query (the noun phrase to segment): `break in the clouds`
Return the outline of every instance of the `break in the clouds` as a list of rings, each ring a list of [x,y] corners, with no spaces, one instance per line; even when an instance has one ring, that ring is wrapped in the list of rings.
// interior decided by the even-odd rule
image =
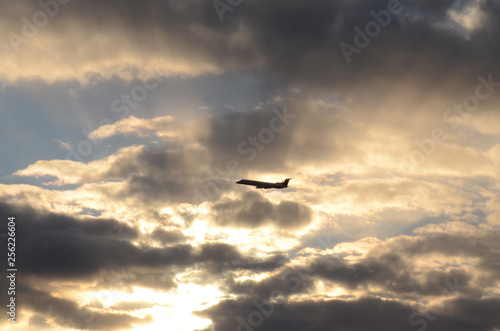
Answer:
[[[163,328],[186,331],[267,330],[499,330],[499,240],[500,191],[498,115],[500,76],[497,45],[499,2],[494,0],[400,1],[200,1],[84,1],[43,0],[36,2],[4,3],[0,23],[2,65],[0,69],[1,135],[0,246],[3,253],[7,248],[4,234],[8,216],[16,216],[16,324],[0,319],[1,329],[108,330],[152,330]],[[281,190],[257,190],[234,183],[243,178],[274,182],[293,177],[288,188]],[[7,282],[1,281],[0,290],[5,294]],[[7,259],[1,258],[0,266],[5,270]]]

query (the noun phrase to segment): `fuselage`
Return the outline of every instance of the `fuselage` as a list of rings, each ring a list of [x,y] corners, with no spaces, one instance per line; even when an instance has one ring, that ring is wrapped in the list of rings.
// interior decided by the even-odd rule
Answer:
[[[267,182],[257,181],[251,180],[243,179],[235,183],[239,184],[255,186],[258,188],[266,189],[275,188],[279,189],[286,188],[290,179],[286,179],[282,182],[275,182],[277,183]]]

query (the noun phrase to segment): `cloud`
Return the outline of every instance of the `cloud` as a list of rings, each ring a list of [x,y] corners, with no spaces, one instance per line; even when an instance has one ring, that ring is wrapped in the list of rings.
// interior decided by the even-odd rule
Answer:
[[[473,286],[473,279],[477,274],[477,270],[473,275],[468,273],[465,269],[450,268],[446,266],[444,261],[440,261],[442,269],[417,269],[413,263],[402,255],[388,253],[381,256],[367,256],[356,263],[327,255],[316,257],[309,256],[305,258],[307,265],[299,266],[287,266],[262,280],[253,280],[237,281],[230,279],[227,283],[231,293],[260,300],[272,300],[272,293],[278,291],[285,301],[294,301],[300,293],[327,298],[336,289],[341,289],[346,297],[356,297],[365,293],[373,293],[394,298],[413,300],[424,297],[433,298],[438,298],[443,295],[443,291],[448,283],[458,284],[455,290],[463,295],[467,294],[473,296],[479,294],[483,289]],[[490,282],[489,287],[494,285]]]
[[[324,330],[334,325],[347,330],[382,330],[386,329],[411,330],[424,325],[442,330],[493,330],[500,326],[499,321],[494,312],[499,303],[496,294],[489,295],[490,291],[497,292],[496,285],[499,273],[491,274],[491,261],[498,258],[498,250],[489,241],[499,237],[497,233],[486,233],[471,237],[465,233],[461,235],[441,235],[426,237],[412,237],[402,236],[373,244],[369,249],[351,261],[335,256],[330,249],[308,250],[265,278],[237,280],[232,277],[225,282],[229,292],[237,296],[223,301],[197,314],[211,318],[216,330],[226,330],[238,328],[272,330],[284,328],[295,330],[311,329]],[[455,258],[465,258],[458,262]],[[462,268],[454,267],[458,263]],[[480,312],[481,318],[474,312]]]
[[[215,224],[224,226],[248,227],[252,228],[271,224],[283,229],[291,229],[307,225],[312,219],[312,211],[308,206],[292,201],[282,201],[278,204],[274,204],[262,195],[251,191],[244,194],[241,198],[233,200],[223,200],[213,205],[212,210],[213,211],[212,220]]]
[[[86,181],[99,180],[98,174],[102,172],[102,168],[103,162],[93,162],[84,166],[80,163],[69,160],[52,160],[48,161],[44,160],[40,160],[24,169],[16,171],[13,175],[16,176],[32,176],[36,177],[43,176],[50,176],[58,178],[58,180],[53,182],[47,182],[46,185],[57,185],[79,183],[85,178]]]
[[[2,202],[0,213],[6,218],[11,214],[24,221],[18,224],[17,231],[26,239],[26,243],[19,247],[17,253],[21,266],[26,274],[59,278],[79,278],[93,275],[103,270],[108,270],[130,266],[154,268],[173,266],[193,266],[198,263],[213,263],[220,264],[229,263],[236,268],[259,268],[268,262],[245,257],[234,247],[228,244],[208,243],[202,244],[198,253],[193,246],[186,244],[179,244],[163,248],[143,247],[133,245],[130,240],[137,237],[137,231],[118,221],[101,219],[89,220],[77,220],[69,216],[32,210],[28,208],[12,207]]]
[[[208,170],[196,165],[203,164],[207,157],[205,152],[196,147],[184,146],[172,149],[153,146],[131,146],[120,150],[115,154],[104,159],[87,163],[64,160],[36,161],[36,163],[14,173],[17,176],[53,176],[57,178],[54,182],[47,182],[46,185],[56,185],[90,183],[101,183],[106,182],[111,184],[117,181],[121,183],[114,191],[118,197],[136,197],[140,200],[163,201],[167,200],[193,202],[195,186],[211,179],[205,177],[209,174]]]
[[[186,240],[186,237],[185,237],[180,230],[167,231],[160,227],[157,227],[151,234],[151,238],[163,244],[168,244],[182,242]]]
[[[126,328],[130,328],[137,324],[145,324],[152,321],[151,315],[140,318],[125,314],[107,313],[103,313],[95,312],[86,307],[79,307],[78,304],[72,301],[55,297],[43,291],[26,286],[22,286],[19,290],[18,299],[27,308],[52,320],[50,324],[84,330],[89,329],[94,329],[120,330]]]
[[[177,1],[157,2],[146,4],[124,4],[114,1],[108,4],[93,2],[82,4],[74,2],[59,6],[59,11],[40,28],[27,34],[23,32],[23,17],[32,22],[32,16],[38,12],[45,13],[36,3],[9,7],[8,13],[2,14],[2,30],[12,35],[1,51],[8,57],[9,64],[18,69],[16,74],[4,71],[0,75],[10,80],[29,78],[37,76],[49,81],[78,79],[85,83],[89,74],[96,73],[109,78],[115,75],[128,80],[139,72],[141,76],[148,74],[147,67],[162,71],[166,74],[177,73],[192,75],[218,71],[216,58],[208,59],[204,47],[196,47],[201,53],[191,53],[195,41],[199,42],[206,33],[212,38],[219,39],[216,43],[228,50],[234,48],[237,53],[243,54],[251,49],[239,40],[237,32],[222,36],[200,28],[197,23],[208,9],[213,10],[210,4],[194,3],[190,5],[179,5]],[[33,49],[37,49],[41,53],[37,63],[45,66],[46,71],[37,69],[33,62]],[[91,14],[97,9],[103,13],[116,13],[98,18]],[[150,43],[144,35],[156,35],[156,43]],[[109,52],[110,48],[120,49],[120,54]],[[222,39],[231,35],[233,41],[228,44],[229,39]],[[191,15],[195,16],[196,20],[190,19]],[[43,56],[50,53],[56,56]]]
[[[180,125],[175,123],[173,117],[170,116],[156,117],[150,120],[141,119],[131,116],[118,121],[113,124],[105,125],[98,128],[89,135],[89,138],[96,140],[107,138],[119,134],[129,134],[134,133],[140,136],[147,136],[146,132],[153,133],[158,136],[167,138],[168,136],[176,137],[180,134],[179,129]]]
[[[215,306],[204,311],[199,315],[211,317],[214,322],[216,330],[225,331],[233,330],[239,327],[243,330],[274,330],[278,329],[297,330],[324,330],[334,326],[345,331],[378,330],[413,330],[417,327],[428,326],[445,331],[450,330],[471,330],[492,331],[500,325],[495,313],[499,303],[496,299],[484,301],[480,303],[476,300],[457,300],[446,304],[446,312],[437,316],[432,314],[433,321],[431,322],[419,315],[410,321],[409,316],[415,313],[412,308],[405,304],[399,302],[370,297],[364,297],[356,300],[322,300],[318,301],[306,300],[298,302],[281,304],[265,302],[246,300],[226,300]],[[477,320],[477,315],[470,314],[473,311],[481,311],[481,319]],[[234,311],[229,316],[226,311]],[[259,305],[262,310],[257,309]],[[460,314],[467,311],[465,315]]]
[[[256,1],[239,8],[221,23],[212,4],[198,1],[187,4],[173,0],[123,5],[120,1],[101,2],[89,0],[83,4],[72,2],[60,7],[59,13],[48,21],[28,42],[16,46],[20,52],[16,53],[8,42],[3,49],[7,69],[0,74],[9,81],[37,76],[49,81],[77,79],[83,80],[92,71],[107,77],[117,75],[125,79],[147,73],[146,67],[153,66],[166,72],[193,75],[229,71],[234,69],[264,71],[289,82],[342,89],[346,90],[359,83],[368,85],[390,79],[420,81],[423,89],[429,82],[433,87],[443,83],[456,85],[456,76],[465,77],[473,73],[493,70],[498,50],[492,46],[485,51],[480,45],[494,44],[493,36],[499,27],[492,18],[497,6],[492,2],[479,2],[469,9],[457,8],[454,1],[445,1],[437,5],[425,1],[418,4],[401,2],[402,14],[393,15],[391,22],[359,55],[355,54],[355,65],[347,65],[339,45],[343,42],[353,43],[356,26],[361,28],[374,19],[370,11],[386,10],[388,4],[362,1],[338,2],[320,1],[312,5],[305,0],[275,2],[271,5],[265,1]],[[30,20],[34,14],[42,9],[34,3],[8,7],[2,14],[2,30],[22,35],[23,16]],[[469,30],[468,39],[453,30],[439,28],[456,21]],[[33,61],[33,48],[39,49],[37,61]],[[479,12],[484,18],[481,25],[474,24],[478,19]],[[94,12],[107,13],[105,19]],[[120,53],[107,51],[120,48]],[[42,54],[57,54],[49,57]]]
[[[112,309],[129,311],[130,310],[138,310],[146,308],[150,308],[154,306],[154,303],[146,302],[120,302],[112,307]]]
[[[371,196],[374,207],[382,202],[390,205],[409,204],[401,198],[414,196],[416,190],[436,190],[437,183],[429,183],[428,176],[457,176],[470,177],[487,176],[496,177],[494,147],[487,150],[471,146],[472,141],[456,141],[455,132],[441,118],[446,108],[436,114],[432,110],[446,102],[438,96],[429,97],[422,105],[396,112],[390,111],[393,107],[402,107],[416,97],[413,93],[397,94],[376,100],[368,107],[363,100],[343,100],[328,103],[324,100],[289,92],[281,100],[286,106],[277,106],[272,103],[258,105],[250,112],[228,110],[216,115],[205,116],[190,124],[189,129],[180,127],[172,118],[163,116],[146,119],[130,117],[100,128],[90,134],[105,139],[121,133],[156,136],[162,140],[159,145],[131,146],[120,149],[112,155],[87,163],[64,160],[41,160],[15,172],[16,176],[52,176],[57,178],[46,184],[115,183],[114,194],[121,199],[134,198],[139,203],[161,203],[165,201],[195,203],[211,200],[215,201],[234,188],[233,180],[240,176],[266,174],[285,174],[306,181],[310,174],[322,171],[331,173],[353,171],[372,180],[362,185],[357,181],[345,182],[344,193],[365,204]],[[442,143],[431,140],[431,133],[436,127],[446,132]],[[278,125],[282,128],[268,139],[267,135],[272,125]],[[213,194],[206,194],[215,185],[218,190]],[[479,113],[470,113],[471,118]],[[442,194],[456,194],[451,191]],[[396,185],[389,181],[395,179]],[[467,155],[465,162],[462,155]]]

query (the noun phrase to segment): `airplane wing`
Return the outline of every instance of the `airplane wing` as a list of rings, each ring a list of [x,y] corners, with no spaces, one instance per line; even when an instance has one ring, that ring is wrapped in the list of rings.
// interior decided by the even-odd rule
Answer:
[[[256,186],[256,188],[271,188],[270,183],[263,182],[250,180],[243,179],[235,183],[240,184],[247,185]]]

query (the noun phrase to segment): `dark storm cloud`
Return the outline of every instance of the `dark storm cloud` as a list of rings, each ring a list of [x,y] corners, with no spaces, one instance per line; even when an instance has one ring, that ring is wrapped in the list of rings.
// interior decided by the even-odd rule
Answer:
[[[28,220],[19,223],[17,227],[20,231],[33,234],[52,233],[70,233],[76,235],[86,236],[105,237],[112,239],[136,239],[138,236],[138,230],[122,222],[112,219],[101,219],[87,218],[79,219],[64,215],[56,214],[47,215],[39,214],[34,210],[29,208],[22,211],[22,215]],[[0,214],[6,215],[15,211],[4,203],[0,203]],[[44,221],[36,221],[42,219]]]
[[[281,267],[287,260],[285,256],[279,254],[264,260],[262,259],[256,259],[243,255],[233,246],[221,243],[217,243],[213,244],[206,244],[201,247],[201,251],[199,253],[199,259],[202,260],[204,265],[214,274],[220,274],[230,270],[248,270],[256,272],[271,271]]]
[[[460,283],[462,294],[475,296],[489,288],[493,288],[500,278],[500,269],[498,263],[500,259],[499,241],[500,235],[497,230],[486,234],[478,235],[436,234],[423,237],[400,237],[378,246],[367,252],[366,256],[358,262],[353,264],[333,257],[321,257],[316,259],[317,269],[311,276],[334,282],[348,288],[354,288],[363,287],[369,284],[381,286],[385,292],[389,291],[397,295],[441,295],[445,284],[451,282]],[[419,269],[415,264],[415,258],[438,254],[450,257],[474,258],[474,271],[463,268],[452,268],[428,270]]]
[[[315,272],[313,264],[306,267],[283,267],[277,274],[259,281],[251,280],[239,281],[235,281],[231,278],[226,279],[227,292],[236,294],[246,298],[250,298],[266,300],[279,297],[279,300],[287,301],[290,295],[302,293],[307,293],[314,288],[314,280],[312,276]]]
[[[428,295],[432,296],[441,295],[446,283],[456,281],[461,287],[461,291],[472,293],[473,289],[470,283],[471,277],[464,269],[456,269],[423,271],[416,269],[411,262],[403,262],[402,257],[395,254],[388,254],[377,259],[367,259],[355,264],[350,264],[343,261],[332,258],[321,258],[316,261],[318,266],[314,276],[340,285],[347,288],[355,289],[359,287],[365,287],[369,285],[377,285],[383,288],[383,292],[391,292],[398,296],[405,295]]]
[[[304,267],[287,267],[282,269],[274,275],[261,281],[247,280],[240,283],[228,278],[226,285],[231,293],[258,299],[271,299],[273,291],[279,290],[284,299],[294,294],[313,291],[317,280],[326,281],[333,285],[352,290],[365,290],[372,286],[378,287],[386,295],[397,297],[434,296],[440,296],[448,284],[455,284],[456,290],[463,294],[474,295],[481,293],[482,289],[471,282],[471,276],[464,269],[457,269],[421,271],[415,268],[413,264],[408,262],[404,263],[401,257],[395,254],[388,254],[377,259],[368,259],[355,263],[351,263],[332,257],[323,256],[309,260],[309,265]]]
[[[215,204],[212,208],[213,214],[212,218],[214,223],[224,226],[228,226],[247,227],[252,228],[264,225],[272,224],[280,228],[286,229],[295,228],[306,225],[311,221],[312,211],[308,206],[292,201],[282,201],[276,205],[257,192],[249,191],[236,200],[224,200]]]
[[[319,331],[328,330],[358,331],[365,330],[383,331],[390,330],[416,330],[421,329],[423,325],[430,330],[451,331],[491,331],[500,326],[500,321],[497,315],[500,304],[499,299],[478,300],[458,299],[445,302],[443,314],[432,315],[433,321],[428,321],[420,314],[410,321],[410,316],[416,312],[409,306],[398,302],[376,298],[366,297],[351,301],[335,300],[304,301],[289,303],[273,303],[251,300],[226,300],[198,314],[211,318],[215,325],[215,331],[243,330],[247,331],[258,330],[268,331],[275,330],[315,330]]]
[[[449,256],[465,257],[478,259],[477,267],[489,273],[495,278],[500,278],[500,267],[498,263],[500,259],[500,231],[494,230],[485,234],[477,235],[439,234],[432,234],[424,237],[420,237],[409,239],[397,238],[392,243],[374,250],[369,254],[369,258],[372,258],[370,254],[375,258],[380,254],[386,250],[396,249],[406,256],[417,256],[436,253],[440,253]]]
[[[157,267],[173,265],[186,265],[194,263],[190,245],[179,245],[162,249],[139,248],[126,241],[121,241],[109,239],[101,240],[97,238],[84,236],[68,232],[47,232],[39,235],[35,234],[25,236],[29,241],[25,244],[20,246],[18,253],[24,272],[36,274],[40,276],[59,277],[75,277],[88,276],[101,270],[126,266],[144,266]]]
[[[477,330],[492,331],[500,326],[500,320],[497,315],[500,300],[482,296],[498,282],[498,276],[488,284],[484,282],[476,283],[472,282],[472,276],[476,273],[454,268],[427,270],[419,270],[412,259],[412,254],[407,256],[404,243],[412,247],[416,246],[413,238],[403,237],[380,246],[368,253],[366,258],[354,263],[327,256],[322,256],[308,259],[308,265],[303,267],[285,267],[273,276],[259,281],[247,280],[239,282],[231,279],[226,280],[227,292],[238,295],[237,299],[223,301],[198,314],[211,318],[217,331],[232,330],[275,330],[279,329],[296,330],[326,330],[332,328],[345,330],[417,330],[423,327],[433,330]],[[438,298],[452,294],[455,297],[426,308],[420,308],[395,301],[367,297],[353,300],[354,298],[333,300],[318,298],[314,301],[303,300],[293,301],[293,295],[314,293],[316,280],[328,281],[342,288],[357,289],[371,285],[371,293],[377,293],[386,298]],[[437,246],[435,250],[423,249],[428,253],[444,252]],[[446,251],[445,255],[450,256],[463,253]],[[490,253],[487,247],[483,253],[490,254],[496,250],[493,246]],[[455,241],[462,242],[468,239],[455,237]],[[481,271],[482,263],[474,266]],[[391,253],[379,253],[390,249]]]
[[[403,9],[401,14],[392,16],[392,22],[380,32],[359,55],[354,54],[352,63],[348,66],[339,46],[340,41],[354,44],[355,31],[353,27],[365,28],[366,23],[374,20],[371,11],[379,11],[387,8],[388,1],[317,1],[312,4],[307,1],[258,1],[240,8],[233,14],[235,21],[245,22],[252,33],[252,43],[264,58],[264,64],[266,72],[273,72],[289,81],[311,83],[318,86],[334,86],[340,89],[351,88],[355,84],[369,84],[379,80],[392,80],[399,82],[409,79],[414,81],[420,79],[435,86],[439,83],[448,82],[457,75],[468,80],[480,73],[494,71],[497,67],[494,60],[500,51],[492,37],[498,32],[498,23],[492,23],[472,33],[468,40],[454,29],[438,29],[435,23],[448,24],[448,11],[457,1],[447,0],[438,3],[430,1],[401,1]],[[492,7],[499,7],[492,1],[488,1],[482,6],[486,15],[490,15]],[[416,16],[426,19],[410,19]]]
[[[500,325],[500,317],[497,313],[500,309],[500,298],[487,298],[485,299],[459,299],[453,302],[451,306],[451,316],[456,316],[458,320],[466,321],[466,324],[472,325],[473,323],[478,325],[478,330],[490,330],[494,327],[498,328]],[[471,330],[475,328],[468,328]]]
[[[500,25],[495,18],[500,6],[494,1],[485,1],[480,5],[486,18],[482,20],[482,26],[465,37],[459,28],[450,28],[449,9],[461,10],[470,2],[442,1],[401,1],[402,13],[392,16],[390,24],[381,31],[360,54],[354,54],[352,64],[348,66],[339,45],[342,41],[352,44],[356,34],[354,27],[364,28],[369,21],[374,21],[371,11],[387,10],[388,1],[334,1],[320,0],[313,3],[303,0],[253,1],[237,7],[234,11],[225,13],[226,19],[221,23],[211,1],[161,1],[137,2],[116,0],[106,2],[94,1],[74,1],[63,7],[60,14],[51,21],[46,33],[64,31],[63,27],[70,22],[75,25],[109,34],[121,34],[131,44],[149,54],[161,53],[159,45],[168,44],[175,54],[209,62],[227,70],[238,69],[271,73],[291,83],[305,84],[346,90],[357,84],[371,84],[379,80],[393,80],[400,82],[405,80],[422,81],[421,88],[432,84],[429,88],[437,86],[441,83],[464,79],[468,80],[480,73],[497,71],[496,60],[500,52],[495,37],[498,33]],[[20,11],[5,11],[2,16],[14,26],[20,25],[18,16],[40,10],[34,3],[31,8]],[[244,34],[243,42],[235,42],[234,33],[240,31]]]
[[[167,231],[161,228],[156,228],[151,234],[151,238],[162,243],[163,244],[169,244],[183,242],[187,239],[180,230]]]
[[[371,298],[364,298],[356,301],[343,301],[339,300],[329,301],[305,301],[298,303],[274,304],[272,313],[262,319],[262,324],[257,328],[248,328],[242,327],[241,330],[328,330],[332,329],[349,331],[354,330],[410,330],[408,323],[408,317],[411,313],[410,308],[395,302]],[[260,314],[253,301],[232,301],[226,300],[202,313],[211,317],[215,324],[215,331],[237,330],[238,326],[248,322],[253,310]],[[259,320],[255,318],[249,322],[255,326]],[[233,315],[224,315],[222,311],[232,311]],[[236,320],[237,316],[242,320]]]
[[[468,288],[463,290],[472,295],[490,287],[494,287],[500,276],[500,269],[498,263],[500,257],[498,245],[500,234],[496,231],[492,231],[486,234],[478,235],[436,234],[423,237],[403,237],[397,238],[368,252],[362,263],[368,266],[375,262],[384,267],[380,270],[391,271],[376,281],[384,285],[384,279],[390,279],[387,283],[387,290],[392,288],[398,292],[415,291],[425,294],[437,294],[436,292],[445,279],[451,280],[456,278]],[[474,258],[474,268],[483,274],[478,278],[471,278],[476,273],[467,273],[463,269],[435,270],[431,271],[426,274],[423,282],[417,282],[409,276],[414,275],[419,271],[413,264],[413,259],[435,254],[441,254],[448,257]]]
[[[15,215],[19,221],[17,227],[17,236],[22,243],[18,245],[17,254],[19,267],[24,273],[39,276],[60,278],[89,276],[104,270],[113,270],[128,267],[156,268],[177,266],[188,267],[208,263],[212,265],[221,266],[229,265],[236,269],[263,270],[276,267],[282,264],[283,260],[277,256],[269,259],[256,259],[244,256],[233,246],[225,244],[204,244],[197,250],[186,244],[179,244],[162,248],[136,246],[127,240],[123,240],[84,232],[86,226],[70,217],[51,213],[36,212],[26,207],[12,207],[3,203],[0,206],[0,215],[4,220],[9,215]],[[110,223],[104,222],[104,226]]]

